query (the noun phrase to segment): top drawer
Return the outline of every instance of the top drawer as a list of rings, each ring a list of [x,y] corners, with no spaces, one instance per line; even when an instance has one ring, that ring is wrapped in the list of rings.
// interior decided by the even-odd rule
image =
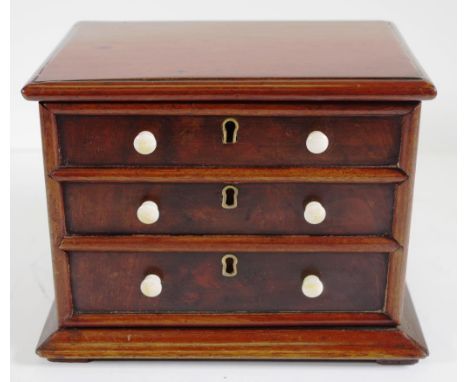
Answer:
[[[398,163],[401,127],[401,116],[338,116],[288,117],[238,116],[234,115],[216,116],[106,115],[81,115],[63,114],[56,117],[60,145],[61,165],[74,167],[79,166],[113,167],[126,166],[151,166],[155,167],[174,166],[353,166],[379,166],[394,165]]]

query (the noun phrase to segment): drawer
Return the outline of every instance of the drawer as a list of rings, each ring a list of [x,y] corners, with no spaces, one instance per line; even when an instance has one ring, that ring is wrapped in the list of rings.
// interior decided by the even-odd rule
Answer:
[[[382,235],[391,233],[395,184],[315,184],[311,183],[273,184],[269,183],[255,184],[244,183],[235,185],[215,184],[93,183],[65,183],[63,187],[67,231],[72,234],[245,234]]]
[[[115,166],[303,166],[363,166],[394,165],[398,164],[401,127],[401,118],[393,116],[363,117],[308,117],[184,116],[121,116],[57,115],[57,122],[62,166]]]
[[[383,253],[248,253],[230,254],[227,261],[225,253],[137,253],[73,252],[69,254],[74,313],[122,313],[129,312],[152,313],[183,312],[231,312],[246,311],[250,312],[323,311],[379,311],[384,305],[387,274],[388,255]]]

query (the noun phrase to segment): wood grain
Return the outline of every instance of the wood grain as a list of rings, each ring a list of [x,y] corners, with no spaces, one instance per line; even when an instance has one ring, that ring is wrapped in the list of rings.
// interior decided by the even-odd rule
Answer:
[[[205,99],[286,100],[362,99],[371,100],[417,100],[435,97],[436,90],[409,51],[393,25],[386,22],[251,22],[115,23],[89,22],[76,24],[72,31],[23,90],[23,94],[29,99],[50,100],[201,100]]]
[[[419,132],[420,105],[418,105],[413,112],[407,115],[404,119],[402,130],[401,152],[399,165],[409,176],[408,180],[396,187],[395,200],[395,209],[392,230],[392,235],[403,246],[398,250],[390,256],[387,300],[386,309],[394,320],[399,322],[401,317],[404,302],[405,288],[405,278],[409,241],[413,192],[415,177],[418,136]]]
[[[102,182],[127,182],[137,183],[146,182],[169,183],[184,183],[243,182],[248,181],[258,183],[272,182],[279,183],[299,183],[304,182],[327,183],[401,183],[407,179],[407,175],[398,168],[323,168],[311,167],[307,168],[301,167],[282,167],[280,168],[155,168],[61,168],[51,171],[49,175],[57,181],[70,182],[85,182],[89,183]]]
[[[144,252],[175,252],[179,251],[188,252],[205,251],[209,252],[224,251],[247,252],[251,251],[258,252],[353,252],[393,252],[401,247],[395,240],[388,237],[378,236],[344,236],[276,235],[272,236],[256,235],[159,235],[88,236],[73,235],[64,237],[59,247],[64,251],[121,251]]]
[[[55,115],[89,115],[104,116],[108,115],[159,116],[224,116],[229,115],[267,117],[277,116],[290,117],[338,117],[365,116],[400,117],[410,113],[418,102],[401,101],[385,102],[362,102],[358,101],[348,102],[335,102],[331,101],[323,102],[242,102],[238,101],[228,102],[129,102],[45,102],[46,107]]]
[[[223,209],[222,204],[222,190],[225,184],[209,183],[197,184],[117,183],[72,183],[68,182],[63,185],[64,204],[67,210],[66,223],[68,234],[101,234],[105,235],[140,234],[278,234],[335,235],[388,235],[391,231],[392,221],[394,185],[378,184],[349,185],[345,184],[315,184],[307,183],[285,184],[253,184],[236,183],[238,190],[238,206],[234,209]],[[155,201],[159,207],[159,220],[153,224],[143,224],[137,218],[136,211],[145,200]],[[319,201],[327,211],[327,217],[322,223],[313,225],[306,222],[304,215],[305,205],[312,200]]]
[[[36,352],[54,361],[85,361],[91,359],[236,359],[375,360],[381,363],[412,364],[428,353],[410,298],[404,290],[421,100],[433,98],[437,91],[390,22],[139,22],[123,23],[79,22],[21,91],[27,99],[39,100],[56,301]],[[132,147],[134,136],[143,129],[155,133],[159,146],[153,155],[142,157]],[[143,276],[152,272],[163,277],[163,293],[156,299],[145,298],[138,289]],[[135,218],[138,206],[149,198],[160,205],[160,219],[155,225],[144,225]],[[325,291],[318,299],[306,299],[301,292],[301,279],[312,272],[324,281]],[[328,214],[323,224],[307,225],[302,215],[305,204],[314,199],[323,204]],[[322,155],[309,154],[304,142],[312,129],[325,132],[331,144]],[[222,145],[221,123],[226,118],[236,118],[240,126],[237,144]],[[227,253],[235,254],[239,260],[237,277],[222,276],[220,258]],[[237,209],[222,209],[221,189],[234,184],[239,191]]]
[[[62,194],[62,184],[47,176],[53,169],[57,167],[60,161],[59,147],[55,119],[48,109],[40,104],[41,131],[43,154],[48,213],[48,218],[52,259],[56,305],[59,323],[63,323],[72,313],[72,307],[71,290],[68,257],[65,252],[60,249],[60,244],[65,232],[65,212]]]
[[[209,312],[214,313],[308,311],[378,311],[383,308],[385,295],[387,274],[387,255],[380,253],[369,254],[311,253],[235,253],[238,263],[237,275],[233,277],[223,276],[221,259],[225,253],[141,253],[137,254],[120,252],[70,252],[70,268],[75,315],[79,313],[128,313]],[[140,293],[140,284],[146,275],[154,273],[162,279],[163,289],[159,297],[149,298]],[[309,274],[320,276],[325,288],[323,294],[314,299],[305,297],[302,292],[302,279]]]
[[[420,327],[409,296],[406,301],[403,313],[402,325],[394,327],[351,327],[347,326],[326,328],[233,328],[229,329],[211,328],[62,328],[57,326],[54,310],[50,315],[41,337],[37,350],[38,354],[51,360],[125,359],[252,359],[321,360],[414,361],[427,356],[428,352],[423,338],[419,337]]]
[[[112,80],[182,78],[196,79],[217,78],[289,78],[391,78],[422,79],[424,74],[398,35],[393,24],[386,22],[341,22],[107,22],[83,22],[76,24],[61,46],[37,75],[37,82],[72,80]],[[347,58],[345,66],[340,58]],[[77,62],[76,57],[81,57],[83,61]]]
[[[63,326],[71,328],[78,327],[155,327],[178,328],[197,327],[201,328],[212,327],[220,328],[243,327],[283,327],[287,326],[295,327],[354,326],[395,326],[395,322],[384,312],[362,312],[358,311],[346,312],[303,312],[232,312],[228,313],[218,312],[214,313],[190,312],[160,313],[147,313],[143,312],[133,313],[115,313],[111,314],[103,313],[81,314],[77,311],[63,322]]]
[[[186,102],[199,101],[253,101],[257,102],[274,101],[302,102],[307,101],[343,101],[347,102],[362,101],[413,101],[433,99],[436,95],[436,88],[425,80],[368,80],[364,79],[348,80],[298,80],[278,81],[265,79],[260,81],[234,81],[228,80],[206,81],[200,80],[195,83],[184,81],[135,81],[113,82],[94,81],[87,84],[81,81],[52,82],[48,83],[30,83],[23,88],[22,95],[29,100],[56,102],[105,101],[121,102],[126,101],[137,101],[141,102],[156,101]]]
[[[119,167],[123,166],[146,167],[215,166],[219,167],[294,166],[393,166],[398,163],[401,118],[377,117],[248,117],[234,115],[219,116],[131,116],[57,115],[57,122],[60,139],[62,166],[71,167]],[[133,147],[134,138],[142,131],[149,131],[157,138],[157,149],[149,155],[141,155]],[[326,151],[319,155],[310,153],[306,146],[307,137],[313,131],[320,131],[328,137],[329,145]],[[235,118],[239,126],[236,144],[222,144],[222,122],[228,118]]]

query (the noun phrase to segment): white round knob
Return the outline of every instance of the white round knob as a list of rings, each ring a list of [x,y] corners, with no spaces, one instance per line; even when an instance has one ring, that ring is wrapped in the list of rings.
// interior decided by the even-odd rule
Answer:
[[[321,295],[324,289],[323,283],[321,281],[316,275],[309,275],[304,278],[302,285],[302,291],[305,296],[309,298],[315,298]]]
[[[310,224],[319,224],[323,222],[325,220],[326,216],[326,211],[322,204],[316,201],[312,201],[307,204],[304,211],[304,217],[306,221]]]
[[[328,147],[329,143],[328,137],[322,132],[320,131],[312,131],[308,136],[306,142],[306,146],[308,150],[309,151],[314,154],[320,154],[326,151]]]
[[[140,285],[140,289],[143,295],[147,297],[152,297],[150,298],[157,297],[162,291],[162,285],[160,277],[154,274],[148,274],[143,280]]]
[[[141,204],[137,211],[137,217],[139,221],[145,224],[152,224],[159,220],[159,210],[158,206],[155,202],[151,201],[146,201]]]
[[[144,155],[148,155],[154,152],[157,146],[157,141],[153,133],[146,131],[141,131],[135,138],[133,143],[136,151],[140,154]]]

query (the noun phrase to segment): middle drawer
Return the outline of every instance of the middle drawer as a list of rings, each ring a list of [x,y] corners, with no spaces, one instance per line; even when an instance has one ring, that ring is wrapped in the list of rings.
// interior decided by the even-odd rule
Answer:
[[[321,184],[307,183],[277,184],[271,183],[209,184],[101,183],[67,183],[63,185],[67,232],[71,234],[295,234],[322,235],[385,235],[391,233],[395,184]]]

